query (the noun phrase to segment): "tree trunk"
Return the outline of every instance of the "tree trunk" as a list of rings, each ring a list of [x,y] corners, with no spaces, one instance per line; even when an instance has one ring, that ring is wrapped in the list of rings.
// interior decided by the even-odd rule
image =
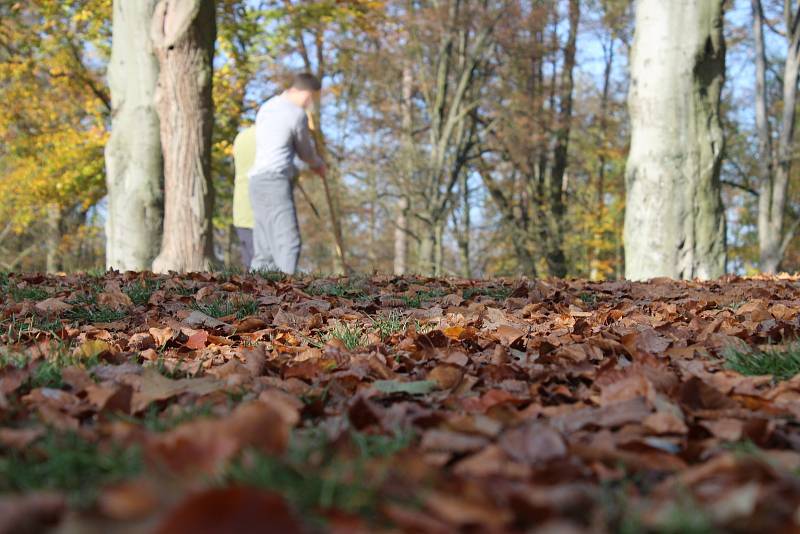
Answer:
[[[396,225],[394,233],[394,262],[393,271],[395,275],[403,275],[407,272],[408,226],[407,218],[408,212],[408,199],[402,196],[398,202],[396,218]]]
[[[434,227],[434,259],[432,276],[439,277],[443,275],[444,256],[444,249],[443,244],[445,221],[437,221]]]
[[[156,111],[154,97],[158,75],[158,62],[154,53],[148,30],[157,0],[141,0],[134,2],[115,0],[113,6],[113,30],[112,53],[108,68],[108,78],[112,102],[112,117],[111,134],[105,150],[108,213],[106,225],[106,265],[108,269],[143,271],[149,270],[160,246],[162,227],[162,193],[163,169],[158,115]]]
[[[567,275],[567,264],[564,248],[564,232],[567,225],[565,198],[567,193],[566,176],[568,149],[572,117],[574,82],[573,73],[576,61],[576,47],[578,28],[580,17],[580,0],[569,0],[569,35],[564,47],[564,62],[558,94],[557,129],[555,133],[555,145],[553,151],[553,161],[548,183],[548,189],[545,193],[549,197],[546,202],[548,212],[546,218],[547,235],[545,241],[545,259],[551,276],[562,278]],[[557,39],[557,34],[554,30],[553,39]],[[551,87],[556,89],[555,79]]]
[[[460,226],[461,226],[458,237],[458,244],[460,253],[461,275],[465,278],[470,278],[472,270],[470,252],[470,237],[471,229],[470,206],[470,194],[467,173],[462,173],[461,181],[463,210],[461,216]]]
[[[610,87],[610,80],[614,59],[614,39],[613,34],[606,50],[604,46],[604,56],[605,62],[599,121],[600,131],[603,138],[599,140],[601,151],[598,164],[595,207],[596,221],[591,248],[589,265],[590,269],[590,280],[598,280],[601,276],[599,267],[601,252],[600,245],[603,239],[602,231],[604,225],[605,199],[606,145],[605,136],[607,136],[608,110]]]
[[[759,168],[758,233],[761,271],[774,274],[778,270],[786,249],[794,235],[795,227],[785,230],[785,216],[794,142],[794,126],[796,115],[798,74],[800,70],[800,30],[797,26],[797,16],[788,11],[789,18],[785,21],[786,25],[787,52],[783,69],[783,103],[776,150],[773,150],[772,130],[768,116],[766,81],[767,63],[763,31],[763,8],[760,0],[752,0],[753,27],[756,62],[756,125],[759,141]]]
[[[213,258],[212,225],[213,190],[210,179],[211,139],[213,120],[212,81],[212,64],[216,34],[214,2],[209,0],[160,0],[155,11],[151,33],[159,63],[160,71],[156,99],[160,122],[161,140],[164,158],[165,192],[165,215],[161,251],[153,263],[153,270],[157,272],[175,271],[180,272],[209,270]]]
[[[436,238],[434,226],[426,223],[421,225],[420,234],[420,238],[417,259],[417,266],[416,268],[417,274],[429,275],[433,275],[435,268],[435,258]]]
[[[55,273],[61,270],[61,260],[60,247],[62,236],[62,230],[61,226],[62,220],[62,216],[60,208],[57,204],[48,204],[46,211],[46,226],[47,228],[45,240],[46,246],[46,273]]]
[[[410,184],[413,176],[414,164],[413,119],[413,109],[414,79],[410,60],[406,58],[403,62],[402,68],[401,97],[400,107],[401,111],[402,159],[401,169],[404,187]],[[396,224],[394,234],[394,262],[393,271],[395,275],[402,275],[407,272],[409,223],[408,219],[409,205],[409,200],[407,196],[401,195],[397,203]]]
[[[722,28],[722,2],[718,0],[636,0],[636,29],[631,57],[631,80],[629,103],[632,131],[631,147],[626,169],[626,191],[625,242],[626,276],[631,279],[644,279],[660,276],[687,279],[695,278],[708,279],[722,275],[725,270],[725,223],[720,193],[719,173],[723,139],[719,115],[720,93],[725,73],[725,51]]]

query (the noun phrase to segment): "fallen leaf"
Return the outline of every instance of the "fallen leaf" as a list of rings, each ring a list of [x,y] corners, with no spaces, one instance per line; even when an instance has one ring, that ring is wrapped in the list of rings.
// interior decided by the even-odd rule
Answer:
[[[133,303],[129,296],[119,290],[110,290],[97,294],[97,300],[98,304],[105,307],[117,310],[132,307]]]
[[[439,389],[453,389],[460,383],[464,373],[462,369],[454,365],[440,364],[430,371],[427,376],[427,380],[435,382]]]
[[[253,488],[237,487],[209,489],[189,496],[165,517],[156,529],[154,534],[220,534],[225,533],[248,534],[300,534],[307,531],[294,515],[281,495]]]
[[[36,303],[35,308],[38,311],[47,314],[57,314],[68,311],[72,309],[72,305],[65,302],[60,298],[49,298]]]
[[[131,521],[148,515],[158,508],[160,504],[157,487],[147,479],[134,479],[103,488],[97,498],[97,506],[101,514],[112,519],[120,521]]]
[[[44,532],[49,531],[58,524],[66,510],[66,504],[63,496],[52,493],[39,492],[25,495],[8,495],[0,497],[0,534],[10,534]]]
[[[137,413],[147,407],[151,402],[168,399],[181,394],[190,393],[197,395],[204,395],[225,387],[222,383],[212,377],[190,378],[175,380],[168,379],[156,371],[148,368],[141,376],[134,377],[133,384],[136,389],[133,396],[131,409],[133,413]]]
[[[149,456],[177,473],[190,473],[211,474],[218,473],[232,457],[247,447],[254,447],[268,454],[277,454],[283,452],[288,443],[291,425],[279,410],[263,402],[253,401],[238,405],[230,415],[222,419],[201,419],[185,423],[170,431],[153,438],[148,445]]]
[[[73,351],[73,355],[76,357],[84,360],[97,358],[104,354],[113,352],[113,347],[108,343],[104,341],[95,339],[84,342]]]
[[[544,424],[533,422],[508,430],[502,434],[498,442],[500,446],[510,457],[518,462],[532,465],[564,457],[568,454],[568,449],[563,437],[553,428]]]
[[[23,449],[27,447],[36,440],[45,434],[45,429],[40,427],[26,428],[14,428],[0,427],[0,444],[4,447],[16,449]]]
[[[155,342],[157,347],[164,347],[175,335],[175,333],[171,327],[159,328],[153,327],[149,329],[150,336],[151,335]]]
[[[199,350],[205,348],[209,335],[205,330],[200,330],[195,333],[189,336],[189,337],[185,344],[186,347],[193,350]]]
[[[438,387],[438,383],[434,381],[430,380],[403,382],[395,380],[379,380],[372,383],[372,386],[380,392],[389,394],[400,393],[406,393],[412,395],[423,395],[429,393]]]
[[[524,336],[526,332],[508,325],[501,325],[496,328],[495,334],[496,338],[505,346],[509,346],[513,344]]]

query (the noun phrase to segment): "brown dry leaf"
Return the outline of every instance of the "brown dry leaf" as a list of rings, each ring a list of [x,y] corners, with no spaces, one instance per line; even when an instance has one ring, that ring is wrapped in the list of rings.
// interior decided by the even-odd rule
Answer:
[[[62,297],[52,297],[54,298],[49,298],[36,303],[35,308],[39,312],[47,314],[59,314],[71,310],[73,306],[63,301]]]
[[[0,427],[0,444],[4,447],[16,449],[23,449],[27,447],[37,439],[45,434],[45,429],[40,427],[24,428],[12,428]]]
[[[214,330],[218,329],[227,334],[233,333],[233,327],[230,325],[218,319],[214,318],[194,309],[183,321],[184,324],[195,329],[202,329],[206,328]]]
[[[132,335],[128,340],[128,346],[129,350],[138,351],[142,351],[148,349],[153,349],[157,348],[156,342],[153,336],[148,332],[140,332]]]
[[[672,412],[660,411],[649,415],[642,421],[643,426],[655,434],[684,434],[688,433],[688,428],[682,418]]]
[[[248,317],[242,320],[234,322],[233,327],[236,333],[249,333],[264,329],[269,325],[265,321],[257,317]]]
[[[107,291],[97,294],[97,301],[99,305],[117,310],[132,307],[133,303],[129,296],[118,289],[105,290]]]
[[[745,422],[739,419],[724,418],[720,419],[703,421],[699,424],[716,437],[726,441],[740,441],[743,437],[745,426]]]
[[[42,532],[50,530],[57,525],[66,510],[66,502],[62,495],[41,492],[24,495],[9,495],[0,497],[0,534],[16,534]]]
[[[149,329],[149,333],[155,341],[157,347],[162,347],[166,345],[169,341],[175,337],[175,331],[171,327],[159,328],[153,327]]]
[[[107,517],[120,521],[129,521],[149,515],[158,508],[160,504],[158,488],[154,483],[147,479],[140,478],[105,487],[97,497],[97,506],[100,513]]]
[[[177,473],[201,473],[210,474],[217,473],[236,454],[247,447],[254,447],[268,454],[277,454],[283,452],[288,443],[291,425],[282,412],[264,402],[252,401],[240,405],[228,416],[222,419],[201,419],[189,422],[152,439],[148,445],[148,454],[157,462],[161,462]]]
[[[241,354],[245,360],[245,366],[249,372],[254,377],[260,376],[264,373],[266,365],[266,357],[265,350],[263,345],[260,345],[253,349],[246,350]]]
[[[501,325],[496,328],[495,334],[496,338],[505,346],[510,346],[525,335],[525,331],[519,329],[508,325]]]
[[[458,386],[464,374],[463,370],[455,365],[439,364],[427,374],[427,380],[435,381],[439,389],[452,389]]]
[[[11,366],[9,366],[4,369],[0,370],[0,395],[7,395],[14,392],[24,383],[30,378],[30,370],[27,368],[18,368]]]
[[[198,290],[194,297],[196,301],[201,302],[210,299],[214,294],[216,290],[215,286],[209,285]]]
[[[199,396],[216,391],[225,386],[213,377],[189,378],[177,380],[168,379],[156,371],[148,368],[141,376],[133,377],[132,384],[136,388],[133,396],[131,409],[133,413],[137,413],[147,407],[151,402],[168,399],[184,393],[191,393]]]
[[[237,359],[232,359],[222,365],[208,369],[207,374],[221,380],[226,379],[234,375],[240,375],[248,378],[252,376],[251,371]]]
[[[471,525],[487,527],[493,529],[499,529],[508,524],[511,518],[508,510],[503,510],[484,502],[468,500],[455,495],[436,492],[429,495],[425,498],[425,507],[442,519],[454,525],[463,526]]]
[[[489,443],[488,439],[484,437],[476,435],[465,434],[444,429],[431,429],[424,433],[420,446],[423,450],[459,453],[473,452],[481,449]]]
[[[192,495],[182,501],[161,523],[154,534],[220,534],[225,533],[248,534],[301,534],[307,531],[294,515],[282,496],[278,494],[252,488],[241,487],[212,488]]]
[[[597,408],[584,408],[553,418],[553,425],[567,434],[583,428],[592,426],[610,428],[615,428],[627,424],[639,422],[652,413],[651,408],[643,397],[636,397],[629,400],[613,403]]]
[[[512,458],[520,463],[535,464],[561,458],[567,455],[568,449],[563,437],[553,428],[544,424],[533,422],[508,430],[502,435],[498,442],[501,448]]]
[[[631,353],[637,355],[642,353],[651,354],[660,354],[667,350],[672,342],[660,335],[653,328],[646,328],[638,332],[626,335],[622,338],[621,342]]]
[[[503,477],[514,480],[524,480],[530,477],[531,470],[529,466],[514,462],[502,448],[494,444],[490,444],[479,451],[459,461],[453,468],[453,472],[462,476],[485,477]]]
[[[131,413],[131,408],[133,393],[131,386],[125,384],[121,385],[110,383],[104,383],[100,384],[92,384],[86,388],[87,400],[100,411]]]
[[[205,348],[209,337],[208,331],[200,330],[189,336],[185,344],[186,347],[193,350],[199,350]]]
[[[81,367],[74,366],[70,366],[63,369],[61,373],[62,380],[73,392],[78,393],[85,391],[89,387],[93,386],[95,383],[92,379],[87,370]]]

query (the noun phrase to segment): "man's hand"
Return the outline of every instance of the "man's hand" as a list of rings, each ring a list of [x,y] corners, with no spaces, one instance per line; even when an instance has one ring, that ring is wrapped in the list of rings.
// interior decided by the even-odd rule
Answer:
[[[327,166],[324,164],[320,166],[313,169],[313,172],[317,174],[319,176],[324,179],[326,177],[327,171]]]

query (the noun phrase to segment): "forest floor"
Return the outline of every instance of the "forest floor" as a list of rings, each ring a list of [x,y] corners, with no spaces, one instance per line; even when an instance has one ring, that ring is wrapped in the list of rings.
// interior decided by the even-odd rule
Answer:
[[[103,275],[0,274],[0,532],[38,532],[53,524],[57,532],[444,532],[798,532],[800,523],[800,346],[792,345],[800,329],[800,278],[744,278],[731,277],[708,283],[655,280],[649,283],[500,279],[485,281],[389,277],[284,279],[275,273],[171,276],[111,273]]]

